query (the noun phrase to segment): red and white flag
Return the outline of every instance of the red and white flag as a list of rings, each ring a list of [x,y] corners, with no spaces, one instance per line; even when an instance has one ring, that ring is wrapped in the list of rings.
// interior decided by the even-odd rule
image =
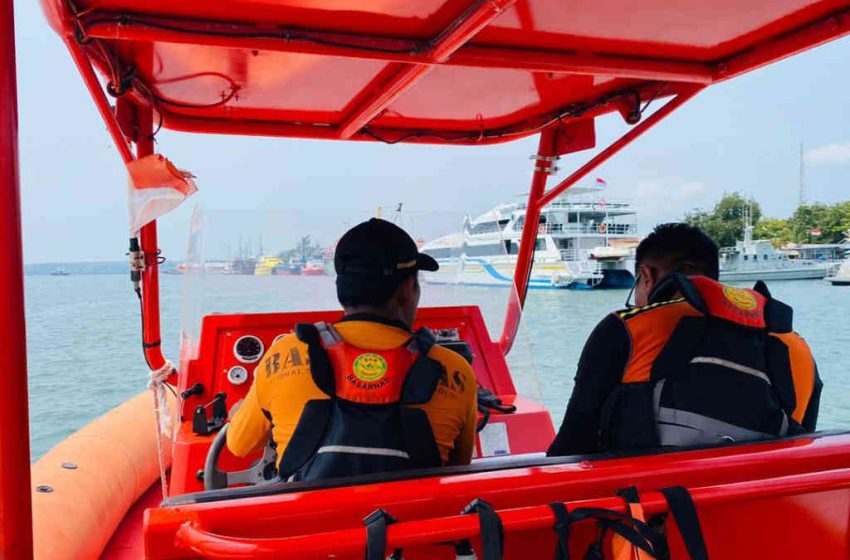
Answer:
[[[598,177],[595,180],[595,184],[598,186],[607,186],[607,182],[603,179]]]
[[[816,237],[822,235],[822,232],[820,228],[815,227],[810,230],[811,235]]]
[[[130,176],[129,191],[130,232],[134,236],[145,225],[176,208],[188,197],[195,193],[197,189],[191,173],[178,169],[163,155],[154,154],[130,162],[127,167]]]

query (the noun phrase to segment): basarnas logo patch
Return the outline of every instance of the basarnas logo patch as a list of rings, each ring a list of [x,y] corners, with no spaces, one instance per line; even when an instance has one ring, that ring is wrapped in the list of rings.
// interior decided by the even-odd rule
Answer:
[[[750,311],[756,308],[758,304],[756,297],[750,292],[746,290],[727,286],[723,286],[723,294],[729,302],[739,309],[746,311]]]
[[[353,362],[353,373],[359,380],[367,382],[374,382],[380,380],[386,375],[387,369],[387,365],[386,361],[382,356],[372,353],[360,354]]]

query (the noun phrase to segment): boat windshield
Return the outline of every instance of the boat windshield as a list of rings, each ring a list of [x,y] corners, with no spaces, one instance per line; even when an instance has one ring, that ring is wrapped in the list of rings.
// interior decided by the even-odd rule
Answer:
[[[292,210],[215,210],[196,208],[192,219],[186,261],[179,268],[184,274],[181,322],[181,364],[198,356],[203,317],[213,314],[260,313],[338,310],[333,263],[334,244],[348,228],[375,215],[375,210],[346,213]],[[421,307],[472,305],[480,309],[491,338],[497,340],[501,336],[507,305],[518,297],[508,281],[499,286],[481,285],[467,280],[470,267],[501,267],[500,262],[510,255],[497,230],[488,242],[492,254],[485,263],[479,254],[482,249],[481,237],[470,235],[470,220],[461,213],[444,212],[424,213],[397,212],[395,208],[382,208],[382,217],[401,226],[424,248],[432,240],[441,239],[447,249],[436,256],[442,268],[438,273],[422,273]],[[540,402],[541,393],[528,336],[521,325],[507,359],[518,394]],[[513,264],[503,271],[506,278],[512,275]]]

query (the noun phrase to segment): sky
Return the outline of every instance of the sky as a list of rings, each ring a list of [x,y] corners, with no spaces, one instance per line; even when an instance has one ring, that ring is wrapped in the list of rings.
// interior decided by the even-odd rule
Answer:
[[[196,175],[199,192],[160,222],[160,245],[166,258],[184,260],[193,212],[198,205],[206,209],[207,223],[219,257],[235,252],[241,243],[272,252],[292,247],[298,235],[308,233],[328,244],[348,225],[373,214],[379,205],[388,213],[401,202],[407,215],[403,223],[425,237],[451,232],[464,213],[479,214],[500,203],[515,201],[528,189],[536,137],[492,147],[469,148],[334,142],[176,134],[163,131],[157,138],[157,150]],[[799,144],[805,145],[805,197],[808,202],[833,202],[850,199],[850,110],[846,92],[850,90],[850,40],[843,39],[706,90],[591,175],[607,180],[608,197],[634,200],[643,234],[656,223],[677,220],[694,208],[712,206],[724,192],[739,191],[756,199],[767,216],[788,217],[799,203]],[[37,1],[15,1],[20,125],[21,180],[25,262],[123,260],[128,236],[126,171],[63,44],[46,24]],[[597,146],[604,146],[626,130],[620,119],[612,116],[597,120]],[[594,152],[584,152],[561,159],[562,176],[587,160]]]

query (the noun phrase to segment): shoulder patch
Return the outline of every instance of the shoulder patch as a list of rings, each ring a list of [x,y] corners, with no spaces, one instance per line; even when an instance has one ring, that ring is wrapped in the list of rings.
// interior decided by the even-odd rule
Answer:
[[[654,309],[678,303],[685,302],[685,298],[677,298],[671,300],[649,304],[645,306],[628,309],[615,312],[618,317],[624,320],[627,320],[633,317]]]

